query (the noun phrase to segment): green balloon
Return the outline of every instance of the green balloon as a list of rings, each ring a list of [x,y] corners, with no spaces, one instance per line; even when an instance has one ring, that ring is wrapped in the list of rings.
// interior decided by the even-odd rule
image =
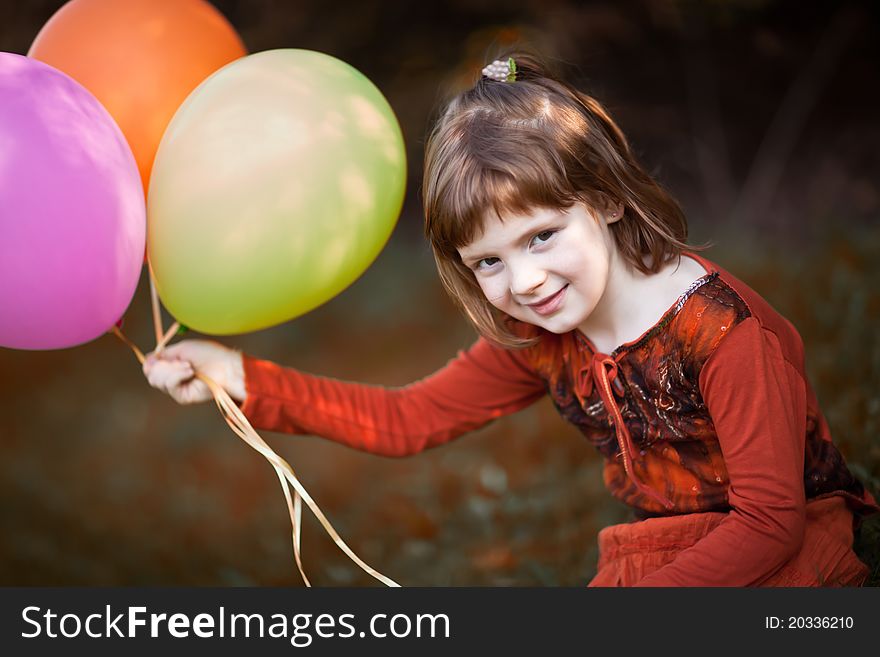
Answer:
[[[216,72],[191,93],[173,117],[158,148],[150,181],[148,199],[148,253],[158,292],[167,310],[184,325],[207,334],[226,335],[262,329],[292,319],[328,301],[358,278],[377,256],[389,238],[402,208],[406,178],[406,159],[402,133],[392,109],[379,90],[359,71],[332,56],[306,50],[282,49],[258,53],[239,59]]]

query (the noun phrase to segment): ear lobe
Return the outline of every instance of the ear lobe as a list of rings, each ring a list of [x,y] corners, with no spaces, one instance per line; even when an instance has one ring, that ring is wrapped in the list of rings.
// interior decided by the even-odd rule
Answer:
[[[605,214],[605,220],[607,224],[611,224],[620,220],[624,215],[624,207],[622,203],[611,204],[610,202]]]

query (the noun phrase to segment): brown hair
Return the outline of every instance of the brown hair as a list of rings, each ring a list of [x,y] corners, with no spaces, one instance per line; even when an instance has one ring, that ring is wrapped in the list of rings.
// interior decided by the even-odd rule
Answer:
[[[484,296],[471,269],[463,264],[457,250],[481,234],[487,213],[526,212],[538,207],[563,209],[581,201],[596,209],[620,202],[624,208],[624,218],[610,225],[617,247],[624,260],[644,274],[655,273],[687,247],[687,223],[677,202],[650,177],[636,160],[621,130],[597,101],[550,74],[538,58],[528,53],[511,53],[516,65],[516,81],[508,82],[481,77],[472,88],[453,98],[442,112],[426,143],[423,192],[425,227],[444,287],[482,335],[505,347],[523,347],[537,342],[523,333],[521,323],[495,308]]]

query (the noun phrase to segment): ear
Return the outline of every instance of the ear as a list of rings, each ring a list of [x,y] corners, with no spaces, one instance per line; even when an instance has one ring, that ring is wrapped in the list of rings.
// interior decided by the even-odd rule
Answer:
[[[618,221],[624,216],[624,207],[622,203],[618,202],[609,202],[606,208],[604,215],[605,222],[609,225]]]

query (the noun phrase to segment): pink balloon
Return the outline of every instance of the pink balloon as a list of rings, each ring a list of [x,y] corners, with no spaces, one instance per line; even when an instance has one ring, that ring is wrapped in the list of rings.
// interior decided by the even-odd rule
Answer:
[[[103,335],[122,317],[134,294],[142,266],[145,243],[145,203],[138,170],[131,151],[114,120],[90,92],[65,74],[41,62],[15,54],[0,52],[0,346],[22,349],[58,349],[82,344]]]

